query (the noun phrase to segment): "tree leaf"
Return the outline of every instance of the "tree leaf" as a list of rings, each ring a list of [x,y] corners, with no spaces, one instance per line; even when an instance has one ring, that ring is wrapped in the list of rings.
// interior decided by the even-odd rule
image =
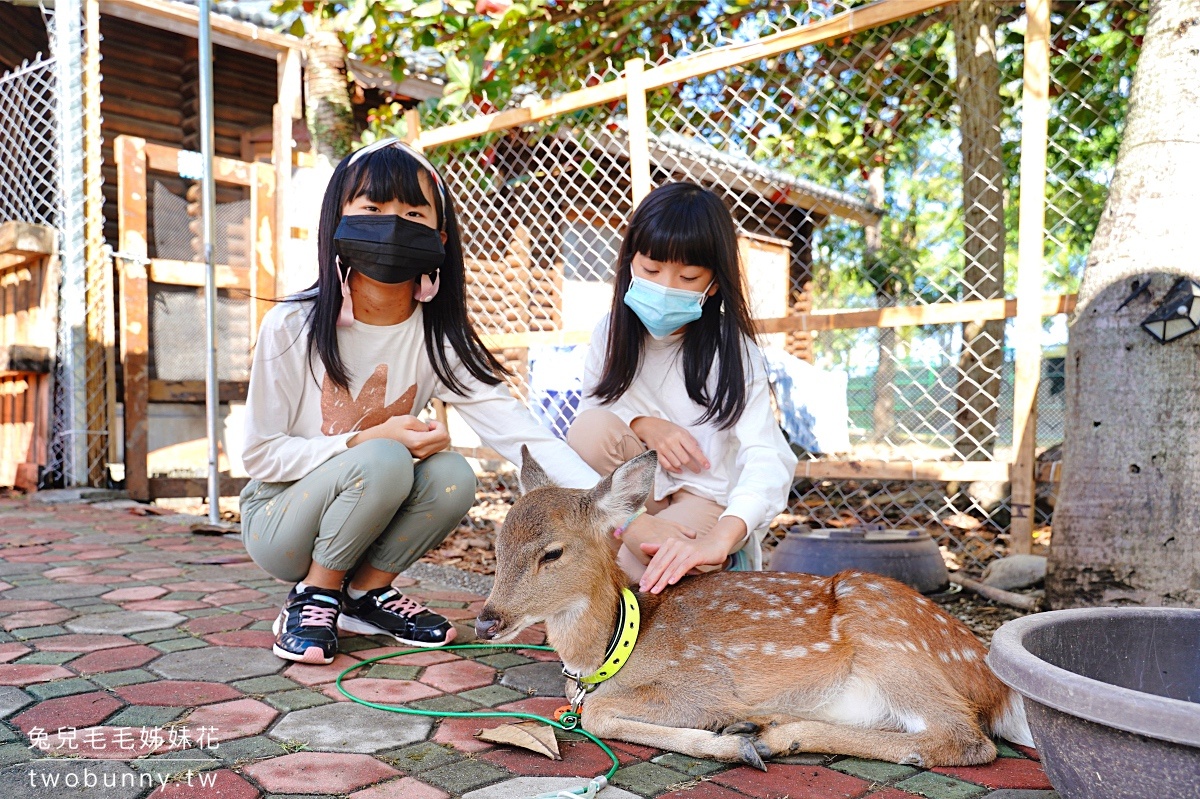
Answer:
[[[501,725],[492,729],[480,730],[475,737],[485,741],[521,747],[555,760],[561,760],[554,728],[536,721],[524,721]]]

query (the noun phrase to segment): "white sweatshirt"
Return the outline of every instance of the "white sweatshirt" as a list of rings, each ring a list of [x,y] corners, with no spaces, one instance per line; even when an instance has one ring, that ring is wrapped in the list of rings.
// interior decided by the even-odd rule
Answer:
[[[264,316],[254,355],[246,407],[244,466],[250,477],[266,482],[297,481],[329,459],[345,451],[352,435],[394,416],[419,413],[433,397],[454,406],[485,443],[514,463],[520,463],[520,446],[525,444],[550,476],[566,487],[591,488],[600,478],[570,448],[537,422],[503,383],[492,387],[471,377],[448,344],[446,350],[455,373],[468,389],[466,397],[452,393],[438,378],[426,353],[422,309],[420,304],[408,320],[393,326],[374,326],[355,321],[352,327],[337,328],[339,350],[350,377],[349,393],[328,380],[322,362],[315,352],[308,358],[306,319],[312,305],[299,302],[282,302]]]
[[[685,470],[677,475],[658,468],[652,496],[658,501],[683,488],[726,507],[721,516],[734,516],[744,521],[754,543],[752,555],[761,560],[760,540],[776,515],[785,509],[798,460],[781,433],[771,408],[767,372],[761,351],[753,342],[746,341],[747,402],[743,413],[732,427],[722,430],[713,422],[697,424],[705,409],[688,397],[683,372],[682,333],[659,341],[647,335],[640,368],[627,391],[617,400],[605,406],[592,394],[602,375],[608,332],[607,314],[594,329],[586,361],[581,410],[599,407],[611,411],[627,423],[643,415],[665,419],[689,430],[710,462],[711,468],[698,474]],[[715,360],[708,381],[709,392],[715,390],[719,366]]]

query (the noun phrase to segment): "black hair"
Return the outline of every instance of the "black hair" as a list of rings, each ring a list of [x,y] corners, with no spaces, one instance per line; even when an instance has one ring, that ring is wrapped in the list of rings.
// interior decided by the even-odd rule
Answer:
[[[746,406],[745,339],[756,340],[741,278],[736,231],[730,213],[716,194],[690,182],[664,184],[647,195],[634,212],[619,251],[609,323],[607,348],[602,375],[592,394],[606,403],[615,401],[627,391],[640,367],[647,329],[623,300],[631,283],[633,255],[637,253],[659,262],[675,262],[712,269],[718,291],[704,302],[701,318],[686,327],[682,344],[685,385],[689,398],[706,409],[696,424],[712,421],[724,430],[735,424]],[[715,359],[718,365],[716,388],[710,396],[707,383]]]
[[[486,384],[498,384],[505,369],[485,347],[467,315],[465,296],[465,268],[460,234],[452,201],[436,189],[435,180],[413,155],[400,148],[388,146],[354,160],[352,156],[344,158],[335,169],[323,198],[318,231],[318,281],[299,299],[314,302],[308,317],[308,355],[316,350],[331,381],[347,390],[350,378],[338,348],[336,323],[342,306],[341,285],[334,244],[334,235],[345,205],[361,195],[378,204],[394,200],[416,206],[428,206],[429,202],[422,190],[420,177],[423,173],[433,193],[438,226],[446,234],[444,263],[441,268],[439,289],[435,297],[422,305],[426,352],[438,377],[452,392],[464,396],[468,388],[454,372],[444,343],[448,343],[471,376]]]

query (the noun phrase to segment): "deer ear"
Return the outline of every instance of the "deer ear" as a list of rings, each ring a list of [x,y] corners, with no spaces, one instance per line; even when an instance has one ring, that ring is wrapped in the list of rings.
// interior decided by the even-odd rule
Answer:
[[[521,451],[522,459],[521,468],[519,474],[519,486],[522,496],[538,488],[556,485],[548,476],[539,464],[534,458],[526,445],[522,445]]]
[[[620,526],[635,512],[644,505],[652,489],[658,461],[656,452],[651,450],[628,461],[616,469],[612,475],[603,479],[591,492],[594,505],[602,516],[601,522],[610,529]]]

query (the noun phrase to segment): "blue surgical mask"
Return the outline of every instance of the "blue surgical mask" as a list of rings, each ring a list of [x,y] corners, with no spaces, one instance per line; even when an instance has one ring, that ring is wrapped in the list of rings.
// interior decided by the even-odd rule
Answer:
[[[657,339],[665,338],[680,328],[700,318],[711,282],[703,291],[694,291],[664,287],[656,283],[634,276],[624,298],[624,302],[638,317],[651,335]]]

